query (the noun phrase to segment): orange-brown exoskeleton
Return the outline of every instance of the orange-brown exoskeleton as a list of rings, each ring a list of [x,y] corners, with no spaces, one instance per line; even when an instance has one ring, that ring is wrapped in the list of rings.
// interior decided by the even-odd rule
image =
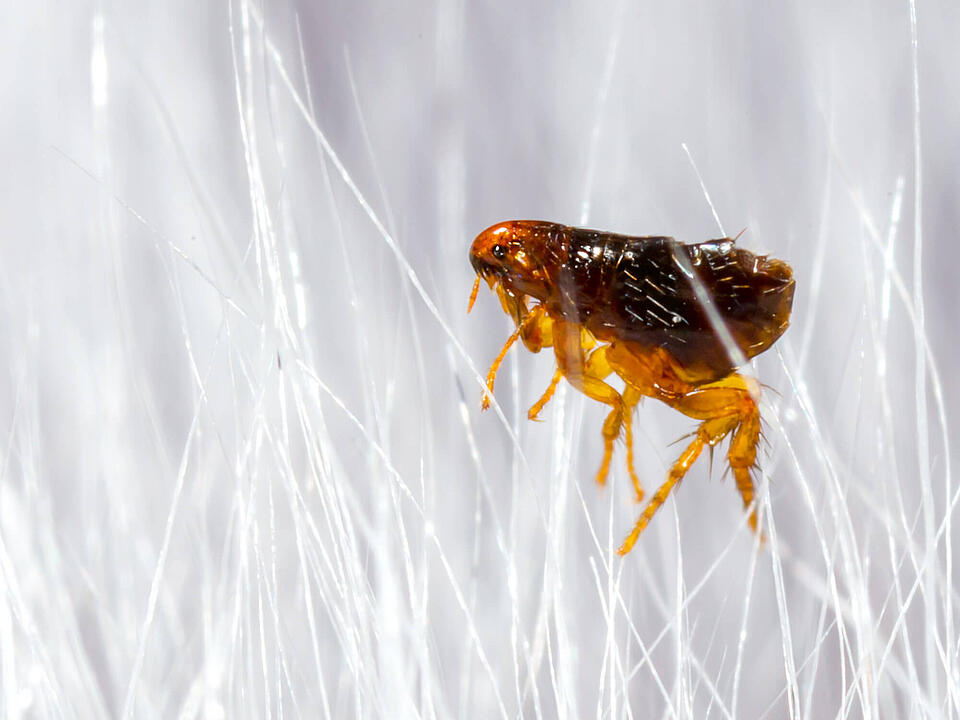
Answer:
[[[487,408],[499,365],[517,338],[532,352],[553,346],[557,368],[549,387],[527,414],[534,420],[552,396],[561,377],[589,397],[611,406],[603,426],[604,455],[595,480],[602,485],[606,480],[615,442],[623,435],[627,450],[627,468],[639,502],[645,494],[633,468],[631,417],[641,398],[652,397],[701,422],[694,438],[672,466],[665,481],[646,506],[618,552],[625,555],[705,447],[712,448],[731,435],[727,459],[754,531],[757,527],[752,473],[760,434],[759,383],[735,372],[746,360],[768,349],[788,328],[794,290],[793,272],[787,263],[739,248],[728,238],[687,245],[668,237],[633,237],[570,227],[544,221],[508,221],[491,226],[475,238],[469,257],[477,276],[469,302],[472,308],[481,279],[485,279],[517,326],[490,368],[482,407]],[[621,393],[605,381],[613,373],[625,382]]]

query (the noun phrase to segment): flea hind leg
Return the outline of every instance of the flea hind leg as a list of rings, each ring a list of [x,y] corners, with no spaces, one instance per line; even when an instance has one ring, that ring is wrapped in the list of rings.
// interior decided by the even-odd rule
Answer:
[[[756,448],[760,435],[760,416],[758,410],[754,404],[752,411],[741,417],[740,425],[731,441],[728,456],[728,461],[734,476],[745,509],[752,508],[749,517],[749,524],[754,533],[758,532],[757,509],[753,504],[755,493],[755,488],[751,475],[751,471],[756,461]]]
[[[553,342],[558,369],[571,384],[590,398],[611,406],[611,410],[603,424],[604,454],[595,482],[604,485],[608,474],[615,442],[620,435],[621,428],[626,427],[628,439],[632,440],[631,412],[640,397],[631,391],[625,398],[604,380],[613,371],[607,358],[608,345],[596,348],[586,357],[579,325],[556,322],[554,328]],[[628,471],[638,495],[642,498],[642,490],[632,464],[632,448],[628,444]]]
[[[759,438],[759,412],[755,399],[759,392],[756,381],[734,374],[718,382],[698,387],[691,386],[686,392],[676,395],[661,395],[657,398],[688,416],[702,421],[695,438],[672,466],[667,479],[646,507],[619,551],[622,555],[629,552],[636,540],[673,489],[693,464],[705,446],[713,447],[730,433],[734,432],[727,458],[746,509],[751,507],[755,494],[751,471],[756,459],[756,448]],[[757,528],[756,509],[752,509],[749,522],[755,532]]]
[[[704,421],[697,430],[695,439],[691,442],[670,469],[667,479],[658,489],[643,511],[629,534],[617,552],[623,556],[631,550],[639,536],[676,486],[696,460],[705,446],[713,446],[736,426],[738,420],[736,416],[727,416]]]
[[[755,489],[751,474],[756,462],[756,450],[760,435],[760,415],[757,403],[760,393],[759,385],[754,379],[733,374],[721,381],[703,386],[679,399],[673,407],[691,417],[702,419],[724,415],[734,415],[737,420],[727,455],[728,462],[732,472],[745,509],[751,509],[755,495]],[[750,512],[749,523],[752,530],[757,531],[757,511],[755,507]]]

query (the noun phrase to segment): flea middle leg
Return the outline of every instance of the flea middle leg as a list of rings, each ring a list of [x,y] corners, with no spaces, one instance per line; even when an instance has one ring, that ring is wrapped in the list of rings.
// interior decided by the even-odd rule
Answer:
[[[612,408],[603,424],[604,453],[600,468],[596,476],[596,483],[604,485],[608,474],[615,442],[619,438],[622,428],[626,429],[627,439],[632,441],[632,429],[631,417],[633,409],[640,397],[634,390],[622,395],[604,380],[614,371],[607,358],[608,346],[598,347],[586,355],[579,324],[556,322],[553,329],[554,348],[559,372],[576,388],[591,398],[608,405]],[[628,446],[628,471],[638,497],[642,497],[643,492],[632,463],[632,442]]]

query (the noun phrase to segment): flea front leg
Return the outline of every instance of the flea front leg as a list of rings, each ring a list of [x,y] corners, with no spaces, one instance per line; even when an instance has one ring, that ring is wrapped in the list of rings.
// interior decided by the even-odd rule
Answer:
[[[502,362],[511,346],[523,335],[531,332],[529,328],[537,326],[546,320],[543,307],[538,305],[531,310],[508,338],[500,352],[491,365],[486,378],[486,386],[481,405],[482,410],[488,409],[490,404],[490,398],[493,392],[496,375]]]
[[[528,349],[534,352],[538,352],[544,347],[553,346],[553,329],[554,321],[545,313],[542,318],[528,330],[521,333],[521,338]],[[558,366],[547,388],[539,399],[528,411],[528,419],[537,420],[539,414],[555,393],[558,384],[564,373],[562,369]],[[596,342],[590,333],[581,329],[580,338],[580,349],[581,355],[595,346]],[[586,362],[589,367],[591,361],[592,353],[587,358]]]
[[[521,332],[521,338],[525,346],[532,352],[538,352],[545,347],[553,346],[553,320],[543,311],[537,321],[527,324]],[[563,374],[558,366],[546,390],[538,400],[528,411],[528,419],[536,420],[539,414],[552,397]]]

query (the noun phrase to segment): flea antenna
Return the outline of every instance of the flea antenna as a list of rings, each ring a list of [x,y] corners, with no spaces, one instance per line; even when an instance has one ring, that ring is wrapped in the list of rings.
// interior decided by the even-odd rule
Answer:
[[[745,227],[733,238],[733,242],[736,242],[743,233],[747,231],[747,227]]]
[[[477,298],[480,285],[480,276],[478,275],[473,285],[469,300],[467,312],[469,315]]]

